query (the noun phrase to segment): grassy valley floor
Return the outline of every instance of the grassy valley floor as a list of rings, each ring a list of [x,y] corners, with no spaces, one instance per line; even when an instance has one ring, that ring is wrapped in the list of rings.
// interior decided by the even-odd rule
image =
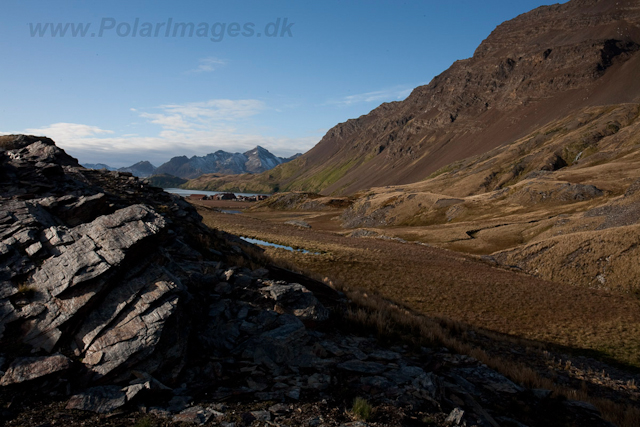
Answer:
[[[275,263],[325,281],[344,291],[359,309],[351,315],[351,321],[360,322],[380,339],[397,340],[405,333],[417,344],[432,342],[474,357],[518,383],[531,388],[549,389],[560,396],[592,402],[609,421],[621,426],[636,426],[640,421],[640,388],[637,383],[640,364],[640,300],[634,295],[549,282],[521,272],[497,267],[481,258],[419,243],[403,243],[393,238],[347,237],[336,217],[341,213],[337,210],[312,212],[244,209],[242,214],[226,214],[219,211],[232,208],[223,202],[192,201],[208,226],[239,235],[311,251],[306,253],[266,247],[265,252]],[[304,221],[312,227],[306,228],[285,224],[289,220]]]
[[[239,235],[309,250],[318,256],[268,247],[265,252],[275,260],[349,288],[358,288],[372,292],[426,315],[451,319],[477,327],[509,335],[591,352],[629,365],[640,366],[640,300],[633,295],[560,284],[539,279],[526,274],[496,267],[476,257],[416,243],[404,243],[387,239],[346,237],[336,233],[340,229],[335,212],[247,212],[237,215],[219,213],[200,204],[199,211],[207,225]],[[283,224],[289,219],[303,219],[313,226],[308,229]]]

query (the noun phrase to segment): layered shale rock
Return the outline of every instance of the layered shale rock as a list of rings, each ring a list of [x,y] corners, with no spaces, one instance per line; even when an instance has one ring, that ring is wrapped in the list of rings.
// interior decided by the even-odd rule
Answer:
[[[49,139],[25,136],[0,136],[0,384],[1,420],[18,425],[38,425],[39,413],[12,413],[18,402],[36,401],[36,408],[60,400],[65,402],[55,410],[82,410],[103,414],[118,410],[144,411],[169,423],[235,422],[245,425],[268,422],[319,425],[348,425],[344,413],[333,409],[359,394],[385,410],[386,425],[403,425],[405,414],[429,414],[434,423],[489,426],[506,419],[510,424],[543,422],[561,411],[563,417],[595,425],[607,425],[594,409],[550,398],[550,392],[532,393],[474,359],[428,348],[384,347],[375,338],[351,333],[339,320],[345,304],[338,293],[322,283],[268,264],[258,249],[233,236],[206,228],[189,204],[128,174],[84,169]],[[256,404],[248,411],[235,415],[220,401]],[[317,418],[305,420],[293,405],[310,405],[313,401]],[[254,402],[273,402],[268,408]]]

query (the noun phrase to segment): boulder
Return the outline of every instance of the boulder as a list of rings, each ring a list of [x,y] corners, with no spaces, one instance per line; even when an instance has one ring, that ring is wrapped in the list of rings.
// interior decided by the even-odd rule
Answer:
[[[90,388],[81,393],[72,396],[66,405],[66,409],[72,409],[96,412],[97,413],[108,413],[125,405],[126,401],[126,393],[117,386],[100,386]]]
[[[307,288],[297,283],[285,284],[275,283],[271,282],[269,286],[261,288],[260,291],[275,302],[280,309],[288,313],[293,314],[303,320],[312,320],[323,321],[328,318],[328,311]]]
[[[463,425],[463,420],[465,413],[465,411],[458,407],[453,409],[447,418],[446,417],[445,423],[456,426],[461,425]]]
[[[52,374],[68,370],[71,366],[71,360],[60,354],[38,357],[26,357],[15,359],[0,380],[0,386],[4,386],[14,384],[21,383],[43,377]]]

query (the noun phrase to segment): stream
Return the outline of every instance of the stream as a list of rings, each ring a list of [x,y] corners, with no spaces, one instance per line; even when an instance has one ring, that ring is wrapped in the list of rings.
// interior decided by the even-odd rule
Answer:
[[[263,246],[279,248],[294,252],[299,252],[307,254],[319,255],[319,252],[311,252],[307,250],[303,249],[296,249],[290,246],[281,245],[269,242],[262,240],[244,237],[239,237],[245,241],[259,246]]]

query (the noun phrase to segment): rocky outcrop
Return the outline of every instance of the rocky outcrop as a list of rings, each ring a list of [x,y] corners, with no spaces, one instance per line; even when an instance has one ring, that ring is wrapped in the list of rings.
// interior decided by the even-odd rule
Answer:
[[[330,405],[341,405],[359,394],[385,410],[391,425],[403,425],[404,414],[429,414],[435,422],[488,426],[500,419],[537,424],[561,410],[563,417],[586,420],[590,426],[607,425],[594,410],[553,399],[546,393],[534,394],[471,358],[439,350],[398,345],[388,349],[371,336],[356,335],[340,317],[346,303],[340,294],[322,283],[265,263],[258,249],[233,236],[206,228],[193,208],[180,199],[126,173],[86,170],[46,138],[10,136],[0,138],[0,213],[0,401],[37,402],[37,408],[50,404],[52,397],[65,401],[65,410],[82,410],[104,414],[117,410],[143,411],[176,423],[238,422],[248,426],[256,420],[321,425],[321,421],[304,420],[287,405],[322,402],[333,425],[349,425],[343,413],[330,410]],[[40,425],[27,403],[21,415],[2,409],[2,421],[17,416],[16,425]],[[220,402],[277,402],[235,414]]]
[[[539,182],[533,181],[527,183],[515,191],[514,194],[509,196],[509,200],[525,205],[535,203],[535,204],[559,202],[562,203],[570,203],[578,201],[590,200],[604,195],[603,191],[592,185],[565,183],[558,183],[542,185]]]
[[[299,220],[288,220],[290,221],[285,221],[284,224],[293,226],[301,228],[311,228],[311,225],[305,221]]]
[[[135,368],[152,374],[162,370],[164,380],[173,380],[187,360],[186,340],[191,323],[182,313],[192,296],[187,289],[191,276],[211,269],[225,258],[224,252],[237,255],[239,242],[232,244],[202,225],[198,214],[185,202],[146,184],[130,174],[115,172],[86,170],[46,138],[15,136],[3,137],[0,170],[2,175],[0,233],[0,339],[10,346],[28,346],[6,356],[22,362],[16,366],[12,364],[2,379],[4,385],[28,381],[73,368],[81,376],[78,385],[129,377]],[[66,354],[64,368],[52,370],[50,353]],[[192,248],[214,240],[219,242],[215,251],[206,249],[204,253]],[[21,356],[37,354],[35,359],[24,362]]]

